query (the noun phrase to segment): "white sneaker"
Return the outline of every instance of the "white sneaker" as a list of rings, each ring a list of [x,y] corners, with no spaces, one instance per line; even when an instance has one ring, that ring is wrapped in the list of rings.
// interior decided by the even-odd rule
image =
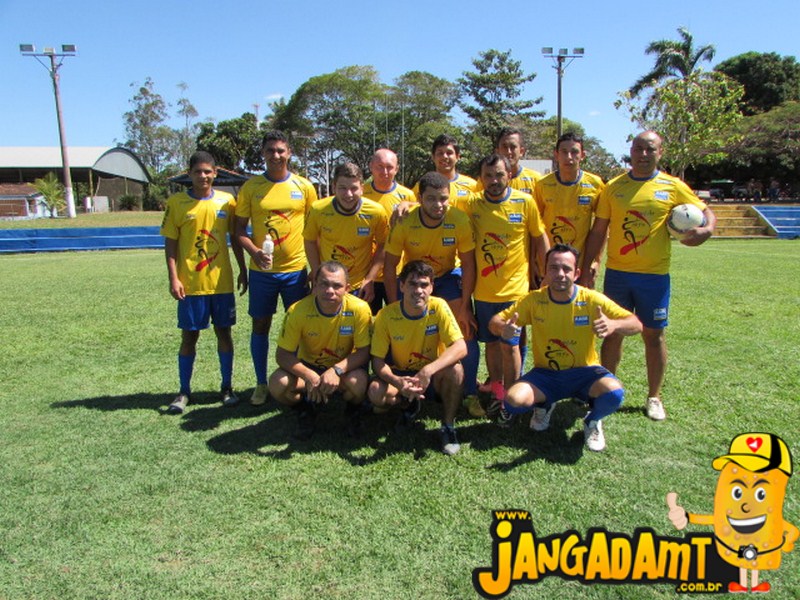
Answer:
[[[602,428],[602,421],[598,420],[585,422],[584,427],[585,445],[589,450],[597,452],[604,450],[606,446],[604,435]]]
[[[266,403],[268,395],[268,388],[267,384],[257,384],[252,395],[250,399],[250,404],[254,406],[260,406]]]
[[[649,397],[646,402],[646,413],[649,418],[655,421],[662,421],[666,419],[666,413],[662,401],[657,397]]]
[[[530,429],[540,432],[545,431],[550,427],[550,419],[556,405],[555,401],[549,408],[537,407],[534,408],[530,422]]]

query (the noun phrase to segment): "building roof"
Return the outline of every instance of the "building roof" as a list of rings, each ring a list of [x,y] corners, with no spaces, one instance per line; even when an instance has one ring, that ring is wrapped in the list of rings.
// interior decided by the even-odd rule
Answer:
[[[40,195],[36,188],[32,185],[24,183],[22,184],[0,183],[0,197],[26,197]]]
[[[107,175],[125,178],[147,184],[150,180],[147,170],[139,158],[131,151],[122,147],[68,147],[70,169],[88,169]],[[33,171],[60,169],[62,165],[60,147],[0,147],[0,169],[28,170]]]

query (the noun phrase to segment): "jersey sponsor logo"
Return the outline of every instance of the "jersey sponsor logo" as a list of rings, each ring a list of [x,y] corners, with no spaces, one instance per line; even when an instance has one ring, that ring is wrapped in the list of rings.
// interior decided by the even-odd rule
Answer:
[[[581,186],[579,187],[592,189],[594,187],[592,184],[583,182],[579,185]]]
[[[366,219],[368,220],[373,218],[373,215],[364,213],[358,213],[358,217],[362,219]]]
[[[512,198],[510,199],[510,203],[515,204],[523,203],[525,202],[524,198],[520,198],[516,197],[518,198]]]
[[[349,325],[342,325],[339,329],[339,334],[342,335],[348,336],[353,334],[353,326]]]
[[[663,201],[665,201],[669,200],[669,192],[661,190],[657,191],[655,191],[654,195],[655,199]]]
[[[580,301],[580,300],[575,302],[575,306],[578,307],[583,307],[587,305],[587,302],[585,301]]]
[[[358,227],[357,230],[357,235],[360,236],[369,236],[370,232],[370,228],[368,227]]]
[[[342,312],[342,316],[345,317],[350,317],[354,316],[354,315],[353,311],[345,310],[343,311]]]
[[[430,335],[434,335],[438,333],[439,329],[437,324],[430,324],[426,326],[425,333],[426,336]]]
[[[216,214],[218,218],[226,218],[227,216],[227,211],[223,210],[218,210]]]
[[[508,215],[508,219],[510,223],[522,223],[523,221],[523,215],[520,213],[511,213]]]
[[[458,189],[457,192],[457,196],[465,196],[469,194],[468,190]]]
[[[204,229],[200,229],[196,238],[194,246],[197,250],[197,258],[198,262],[195,266],[195,271],[199,272],[210,266],[220,253],[221,244],[219,240],[215,237],[211,231]]]
[[[590,205],[591,203],[591,197],[589,196],[579,196],[578,199],[578,204],[581,205]]]
[[[667,308],[656,308],[654,311],[653,316],[654,320],[666,320],[667,318]]]
[[[293,200],[301,200],[303,199],[303,195],[301,191],[292,190],[290,193],[290,198]]]
[[[443,229],[455,229],[455,224],[451,223],[444,223],[443,225]]]
[[[560,243],[573,244],[577,236],[577,228],[567,217],[561,216],[556,216],[555,219],[550,228],[550,234],[554,243]]]
[[[571,350],[569,341],[552,338],[548,340],[545,350],[544,355],[548,362],[548,368],[555,370],[561,370],[574,367],[575,363],[575,357],[573,351]]]
[[[574,318],[574,325],[577,326],[585,326],[589,325],[589,319],[588,315],[576,315]]]
[[[442,245],[445,246],[454,246],[456,241],[454,237],[445,237],[443,238],[442,239]]]
[[[661,178],[657,178],[653,181],[657,184],[662,185],[672,185],[672,182],[669,180]]]
[[[501,268],[508,258],[508,248],[500,235],[488,231],[484,236],[480,249],[483,253],[482,258],[487,265],[481,269],[480,273],[482,277],[486,277],[493,273],[497,274],[497,271]]]

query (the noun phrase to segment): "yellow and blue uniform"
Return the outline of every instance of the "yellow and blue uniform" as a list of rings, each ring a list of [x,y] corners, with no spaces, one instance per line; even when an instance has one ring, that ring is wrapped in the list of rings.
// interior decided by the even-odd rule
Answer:
[[[539,213],[531,196],[508,187],[504,196],[500,201],[488,200],[483,193],[475,193],[462,205],[472,222],[476,243],[476,284],[473,296],[478,301],[495,303],[515,301],[529,291],[529,269],[530,237],[544,236],[544,229]]]
[[[331,367],[357,349],[370,346],[371,309],[367,303],[351,294],[345,294],[340,310],[334,315],[326,315],[320,311],[314,295],[307,296],[294,304],[287,311],[278,343],[279,347],[296,354],[297,358],[312,367],[323,370]]]
[[[229,256],[227,234],[232,231],[236,202],[231,194],[213,189],[212,197],[205,199],[196,199],[186,192],[175,193],[168,200],[160,231],[161,236],[178,241],[176,264],[178,276],[187,295],[204,295],[234,293],[232,269]]]
[[[414,260],[422,260],[430,265],[434,270],[434,277],[439,277],[453,270],[457,264],[458,253],[466,253],[475,249],[474,236],[469,218],[463,211],[449,206],[441,223],[434,227],[427,226],[421,221],[422,206],[415,206],[404,219],[392,229],[385,247],[385,251],[401,258],[404,264]]]
[[[415,373],[434,360],[448,347],[463,337],[455,318],[446,301],[441,298],[430,296],[426,312],[418,317],[408,317],[402,309],[402,301],[395,302],[383,308],[376,317],[371,346],[371,355],[383,359],[396,370]]]
[[[391,214],[395,206],[402,202],[416,202],[416,197],[414,192],[406,187],[394,182],[390,190],[386,191],[379,190],[374,186],[374,182],[370,181],[369,183],[364,184],[362,197],[381,204],[384,208],[387,214]]]
[[[706,207],[685,183],[673,176],[658,171],[647,179],[637,179],[626,173],[614,178],[600,195],[595,217],[609,220],[607,267],[618,271],[648,274],[667,274],[669,270],[671,247],[669,235],[665,224],[670,212],[676,205],[692,203],[703,211]]]
[[[534,195],[535,184],[542,178],[542,174],[535,170],[524,167],[520,167],[517,173],[509,179],[508,187],[530,195]],[[474,189],[475,192],[482,192],[484,189],[482,181],[478,180]]]
[[[381,205],[370,200],[362,198],[356,212],[352,214],[343,214],[333,196],[315,202],[309,213],[303,234],[305,240],[319,243],[320,261],[335,260],[343,264],[348,270],[351,288],[355,290],[360,288],[372,262],[375,246],[385,244],[388,228],[388,215]]]
[[[477,182],[472,178],[463,174],[457,173],[455,177],[450,180],[449,196],[451,204],[454,205],[459,201],[467,199],[476,189]],[[416,198],[419,199],[419,182],[412,188]]]
[[[273,264],[270,273],[289,273],[305,269],[306,259],[302,234],[306,215],[317,198],[316,190],[308,180],[290,172],[283,181],[272,181],[265,175],[258,175],[248,180],[239,191],[235,215],[251,219],[252,238],[255,245],[260,248],[268,232],[274,243]],[[251,258],[250,269],[254,271],[262,271]]]
[[[532,291],[499,314],[503,320],[507,320],[516,312],[519,316],[516,324],[522,327],[531,325],[534,367],[555,370],[563,370],[572,368],[599,365],[600,361],[595,346],[596,335],[593,330],[593,322],[597,317],[597,307],[601,308],[604,314],[611,319],[620,319],[629,316],[630,312],[624,309],[599,292],[576,285],[571,300],[562,303],[552,300],[547,287]]]
[[[601,178],[595,175],[581,170],[574,182],[562,182],[558,172],[551,173],[538,180],[534,193],[534,198],[543,220],[551,246],[557,243],[569,244],[582,253],[591,227],[599,196],[605,186]]]

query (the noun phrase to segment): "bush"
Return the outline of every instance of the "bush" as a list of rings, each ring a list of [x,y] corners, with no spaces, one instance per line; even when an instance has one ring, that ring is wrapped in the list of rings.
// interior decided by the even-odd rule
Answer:
[[[126,194],[119,197],[117,201],[117,206],[119,210],[138,211],[142,211],[142,200],[139,196],[132,194]]]

